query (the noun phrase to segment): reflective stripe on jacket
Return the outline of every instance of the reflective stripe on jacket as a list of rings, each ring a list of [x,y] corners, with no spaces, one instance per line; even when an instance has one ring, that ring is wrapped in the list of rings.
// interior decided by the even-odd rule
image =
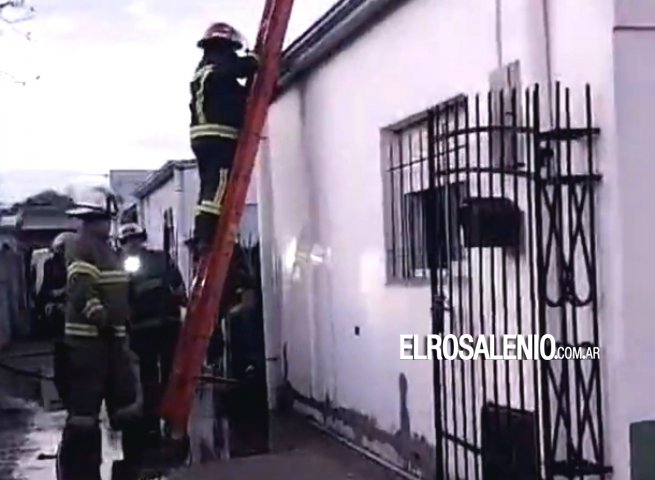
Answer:
[[[65,332],[67,336],[84,337],[98,336],[98,325],[102,324],[111,327],[115,335],[123,336],[130,316],[127,274],[121,270],[118,257],[106,241],[85,233],[76,234],[67,251],[67,302]]]

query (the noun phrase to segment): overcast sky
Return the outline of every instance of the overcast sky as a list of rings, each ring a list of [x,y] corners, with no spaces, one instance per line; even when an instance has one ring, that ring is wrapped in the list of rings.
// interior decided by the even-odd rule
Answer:
[[[201,53],[194,44],[212,20],[224,20],[232,23],[254,43],[264,0],[31,0],[30,4],[38,10],[32,20],[10,27],[0,24],[0,200],[16,195],[10,192],[35,189],[36,185],[48,180],[47,176],[20,176],[26,184],[22,186],[8,179],[15,178],[11,170],[59,171],[58,177],[71,175],[65,172],[102,173],[114,168],[156,168],[169,159],[192,158],[188,143],[188,82]],[[336,0],[296,0],[286,42],[296,37],[332,5]],[[31,31],[31,41],[26,40],[22,34]],[[22,86],[15,80],[28,82]]]

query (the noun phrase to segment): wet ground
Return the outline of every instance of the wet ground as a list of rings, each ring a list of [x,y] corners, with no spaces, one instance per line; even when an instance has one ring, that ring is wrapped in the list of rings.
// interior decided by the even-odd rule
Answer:
[[[388,480],[401,478],[339,443],[321,434],[296,416],[271,417],[268,432],[263,432],[270,453],[227,460],[221,448],[221,422],[217,421],[214,406],[214,388],[206,384],[200,391],[194,408],[191,431],[191,466],[171,473],[161,480],[200,480],[218,478],[229,480],[261,478],[302,480],[345,479]],[[0,368],[0,480],[55,480],[55,455],[65,418],[65,412],[44,409],[43,392],[51,388],[37,379],[18,376]],[[103,412],[103,480],[110,480],[112,463],[121,458],[119,434],[110,431]],[[35,357],[19,361],[20,368],[33,372],[43,372],[44,357]]]
[[[65,418],[65,412],[46,412],[37,404],[10,397],[0,397],[0,478],[4,480],[53,480],[55,476],[55,464],[53,456],[57,448]],[[110,479],[112,461],[121,459],[119,437],[105,428],[103,432],[103,445],[104,451],[103,478]]]
[[[16,480],[39,479],[51,479],[54,471],[47,461],[37,460],[44,448],[56,448],[58,431],[62,422],[62,415],[46,415],[37,413],[39,407],[5,397],[0,400],[1,407],[0,412],[0,478]]]
[[[384,468],[308,425],[305,420],[298,417],[274,417],[271,422],[271,451],[267,454],[221,461],[209,462],[172,473],[167,480],[252,480],[256,479],[285,480],[397,480],[403,478]]]
[[[0,480],[53,480],[55,476],[55,462],[53,457],[57,449],[65,419],[65,412],[57,409],[57,403],[52,382],[37,378],[41,376],[51,376],[51,356],[46,353],[50,350],[49,343],[36,343],[13,345],[0,355],[0,362],[4,368],[0,368]],[[111,463],[120,458],[120,436],[106,428],[107,420],[103,414],[103,443],[105,458],[103,469],[103,478],[110,479]]]

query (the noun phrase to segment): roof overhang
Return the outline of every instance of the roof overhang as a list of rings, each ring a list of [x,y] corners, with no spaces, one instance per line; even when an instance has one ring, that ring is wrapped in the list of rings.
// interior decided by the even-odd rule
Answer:
[[[167,162],[158,170],[152,173],[133,193],[134,198],[140,200],[148,196],[163,186],[173,177],[176,170],[182,170],[195,168],[196,164],[195,160],[173,160]]]
[[[283,52],[280,78],[276,95],[281,95],[298,79],[312,70],[334,53],[354,40],[366,30],[396,9],[410,0],[341,0],[336,4]]]

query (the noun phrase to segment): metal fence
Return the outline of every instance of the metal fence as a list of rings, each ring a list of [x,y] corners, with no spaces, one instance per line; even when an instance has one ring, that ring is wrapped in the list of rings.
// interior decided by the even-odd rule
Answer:
[[[388,272],[390,282],[423,279],[430,284],[432,295],[432,329],[435,334],[505,335],[553,335],[561,346],[596,347],[600,342],[595,237],[595,187],[599,179],[594,162],[594,141],[600,131],[593,126],[590,87],[575,102],[569,90],[556,85],[551,106],[537,85],[523,92],[501,91],[471,98],[461,96],[438,106],[392,132],[386,171]],[[611,469],[606,465],[604,453],[602,392],[599,358],[548,361],[495,360],[434,360],[434,389],[437,479],[501,479],[606,478]],[[552,108],[554,126],[545,129],[542,112]]]

